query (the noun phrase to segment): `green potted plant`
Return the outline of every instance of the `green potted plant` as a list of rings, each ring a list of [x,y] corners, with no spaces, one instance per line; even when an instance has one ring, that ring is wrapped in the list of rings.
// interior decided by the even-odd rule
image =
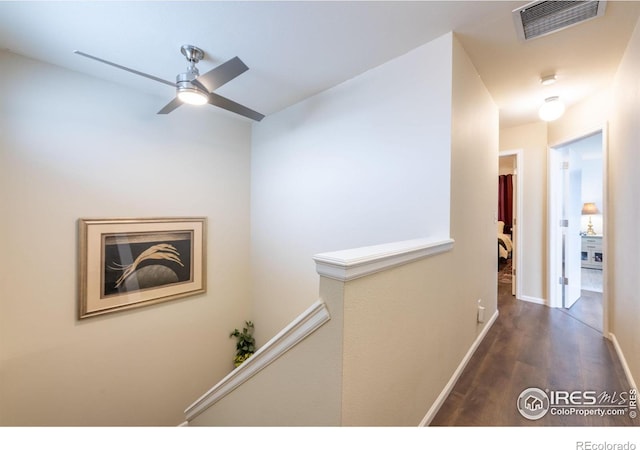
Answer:
[[[252,321],[245,321],[245,325],[241,333],[237,328],[232,332],[229,337],[234,337],[237,339],[236,348],[236,355],[234,359],[234,366],[238,367],[251,356],[255,353],[255,340],[252,335],[254,328]]]

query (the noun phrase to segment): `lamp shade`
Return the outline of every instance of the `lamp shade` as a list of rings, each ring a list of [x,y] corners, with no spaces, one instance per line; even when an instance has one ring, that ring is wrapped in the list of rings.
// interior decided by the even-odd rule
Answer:
[[[595,203],[590,202],[588,203],[584,203],[583,205],[581,214],[584,215],[592,215],[599,214],[599,211]]]

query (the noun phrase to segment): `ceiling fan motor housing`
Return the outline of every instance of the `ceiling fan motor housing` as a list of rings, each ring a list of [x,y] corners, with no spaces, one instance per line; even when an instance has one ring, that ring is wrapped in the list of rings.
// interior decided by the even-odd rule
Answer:
[[[178,93],[186,91],[196,91],[205,95],[209,95],[207,91],[201,88],[196,84],[192,83],[199,75],[199,70],[195,67],[186,72],[178,74],[176,78],[176,84]]]
[[[199,83],[193,82],[199,75],[199,71],[195,68],[190,68],[187,72],[179,74],[176,78],[176,89],[177,97],[184,102],[192,104],[203,104],[207,102],[209,94]]]
[[[204,52],[196,46],[190,45],[183,45],[181,48],[181,52],[186,58],[188,62],[187,71],[177,75],[176,80],[177,94],[186,93],[192,93],[198,95],[207,96],[210,94],[198,84],[200,83],[192,83],[199,75],[199,71],[195,65],[197,63],[204,58]]]

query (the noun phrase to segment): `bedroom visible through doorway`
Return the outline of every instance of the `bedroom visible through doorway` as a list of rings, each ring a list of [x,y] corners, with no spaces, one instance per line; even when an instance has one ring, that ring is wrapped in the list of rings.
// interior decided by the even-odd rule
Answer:
[[[511,284],[511,294],[519,298],[521,285],[519,269],[522,267],[520,246],[521,238],[521,229],[518,219],[522,213],[522,163],[521,150],[499,152],[498,192],[496,220],[497,231],[498,282],[503,290],[506,284]]]

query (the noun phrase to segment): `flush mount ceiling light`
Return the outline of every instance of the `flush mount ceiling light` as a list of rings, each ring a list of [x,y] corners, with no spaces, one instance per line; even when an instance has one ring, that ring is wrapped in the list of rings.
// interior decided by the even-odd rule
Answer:
[[[561,117],[565,110],[565,105],[560,101],[558,96],[550,97],[545,99],[545,103],[540,107],[539,111],[539,115],[540,119],[548,122],[553,121]]]
[[[550,74],[552,75],[549,75],[541,77],[540,81],[543,86],[546,86],[554,84],[557,80],[556,75],[554,74]]]
[[[604,15],[607,1],[587,0],[585,1],[534,1],[516,9],[512,13],[517,33],[522,40],[529,40],[552,33],[591,19]]]

